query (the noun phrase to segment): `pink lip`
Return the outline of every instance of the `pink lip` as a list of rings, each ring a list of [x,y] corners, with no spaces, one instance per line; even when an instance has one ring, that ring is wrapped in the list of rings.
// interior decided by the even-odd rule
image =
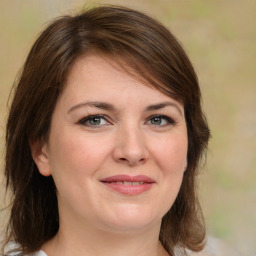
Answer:
[[[155,181],[147,176],[141,175],[134,176],[124,175],[115,175],[117,176],[113,176],[105,178],[101,180],[100,181],[109,188],[113,190],[122,194],[131,195],[135,195],[140,194],[147,191],[151,189],[151,188],[155,183]],[[135,183],[133,184],[128,184],[130,183]]]

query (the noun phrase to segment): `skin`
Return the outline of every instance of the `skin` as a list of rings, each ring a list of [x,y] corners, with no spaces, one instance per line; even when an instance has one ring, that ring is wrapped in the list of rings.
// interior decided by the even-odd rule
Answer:
[[[58,101],[53,114],[49,139],[44,145],[34,142],[31,146],[33,157],[41,174],[45,176],[52,175],[56,185],[59,208],[60,228],[56,236],[41,248],[50,256],[83,255],[111,255],[126,256],[135,255],[146,256],[168,255],[159,242],[158,238],[162,218],[171,207],[179,191],[187,161],[187,132],[183,105],[177,101],[146,85],[124,72],[115,62],[110,59],[95,55],[81,58],[76,61],[69,74],[66,86]],[[145,175],[155,181],[148,191],[134,195],[120,193],[106,186],[101,180],[112,175]]]

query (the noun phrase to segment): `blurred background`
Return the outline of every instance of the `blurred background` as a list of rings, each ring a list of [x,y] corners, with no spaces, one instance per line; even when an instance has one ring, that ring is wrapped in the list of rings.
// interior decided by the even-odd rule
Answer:
[[[203,94],[203,104],[212,132],[212,136],[207,164],[200,176],[200,195],[208,231],[211,236],[219,238],[231,247],[239,251],[241,255],[256,255],[256,113],[256,15],[256,0],[195,0],[191,1],[179,0],[143,0],[131,1],[120,0],[116,1],[48,0],[0,0],[0,129],[0,180],[3,176],[4,130],[7,113],[7,100],[13,82],[17,73],[21,67],[30,48],[39,33],[53,17],[66,14],[74,13],[82,7],[88,7],[103,3],[124,5],[143,11],[161,21],[179,38],[191,59],[197,71]],[[0,189],[1,209],[7,202],[3,203],[4,193],[3,182],[1,182]],[[0,225],[3,226],[6,214],[1,210],[0,215]]]

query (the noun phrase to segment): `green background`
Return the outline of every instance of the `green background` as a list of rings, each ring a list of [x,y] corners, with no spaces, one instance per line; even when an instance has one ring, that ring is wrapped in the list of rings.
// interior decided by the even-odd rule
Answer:
[[[38,34],[53,17],[69,13],[74,13],[83,6],[89,7],[101,3],[125,5],[145,12],[163,22],[179,38],[191,59],[197,71],[202,90],[204,100],[203,104],[212,132],[207,164],[200,176],[200,195],[209,233],[224,240],[232,246],[237,248],[243,255],[251,255],[256,252],[256,107],[256,17],[256,0],[193,0],[189,1],[175,0],[106,1],[56,0],[0,0],[0,154],[0,170],[3,169],[4,139],[4,128],[8,110],[7,101],[10,89],[17,73],[21,67],[32,44]],[[6,213],[2,211],[0,224],[3,226]],[[4,194],[3,186],[1,183],[0,194],[1,202]],[[0,178],[2,180],[2,170]]]

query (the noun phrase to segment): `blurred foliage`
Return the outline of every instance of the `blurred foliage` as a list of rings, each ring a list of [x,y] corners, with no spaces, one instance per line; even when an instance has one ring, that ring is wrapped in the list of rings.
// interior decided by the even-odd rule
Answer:
[[[38,34],[49,20],[57,15],[73,12],[82,6],[88,7],[102,3],[126,5],[143,11],[157,18],[170,28],[182,43],[191,58],[197,72],[201,86],[204,100],[204,107],[212,132],[212,137],[208,159],[208,164],[200,178],[200,190],[203,208],[209,232],[234,244],[244,253],[248,254],[256,251],[255,239],[256,235],[256,188],[255,184],[256,176],[256,117],[255,113],[256,105],[256,74],[255,70],[256,62],[256,1],[250,0],[241,1],[237,0],[195,0],[191,1],[179,0],[142,0],[138,1],[132,0],[128,3],[124,0],[114,1],[50,0],[0,0],[0,34],[0,74],[1,78],[0,89],[0,150],[3,155],[4,133],[5,121],[8,109],[6,105],[10,89],[17,73],[21,67],[32,43]]]

